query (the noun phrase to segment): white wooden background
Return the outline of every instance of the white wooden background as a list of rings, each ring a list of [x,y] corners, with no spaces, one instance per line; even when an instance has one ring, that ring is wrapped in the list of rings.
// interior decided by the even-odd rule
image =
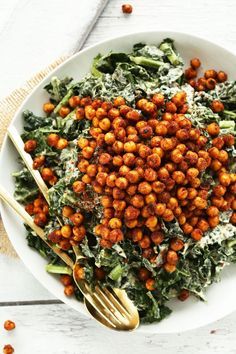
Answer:
[[[0,256],[0,351],[4,344],[11,343],[15,348],[15,354],[105,354],[129,354],[133,353],[140,354],[144,352],[166,354],[178,353],[185,354],[208,353],[231,354],[236,353],[236,313],[203,328],[179,334],[167,335],[144,335],[133,333],[113,333],[101,328],[91,320],[77,313],[63,304],[58,304],[56,299],[45,290],[32,276],[20,261]],[[121,6],[125,1],[119,0],[111,0],[85,43],[85,47],[111,36],[116,36],[130,32],[150,29],[183,31],[206,37],[236,52],[236,28],[235,24],[236,0],[131,0],[134,10],[131,16],[123,16],[120,10]],[[15,332],[7,333],[2,329],[2,323],[9,318],[15,321],[17,326]],[[69,12],[65,15],[69,17]]]

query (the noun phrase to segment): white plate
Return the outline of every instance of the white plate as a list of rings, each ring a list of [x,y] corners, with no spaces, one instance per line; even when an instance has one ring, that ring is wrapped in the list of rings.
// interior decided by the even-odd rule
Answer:
[[[111,50],[128,52],[132,49],[132,45],[138,42],[144,42],[148,44],[158,44],[166,37],[173,38],[178,51],[188,65],[190,59],[194,57],[200,57],[204,68],[212,68],[226,71],[231,79],[235,78],[236,56],[223,48],[208,41],[186,34],[170,32],[154,32],[135,33],[105,41],[79,52],[57,68],[39,84],[24,102],[16,114],[12,123],[21,134],[22,130],[22,111],[27,108],[37,114],[42,114],[42,104],[49,98],[43,87],[49,82],[51,77],[56,75],[61,78],[70,76],[77,80],[81,79],[89,71],[92,60],[99,52],[107,53]],[[207,291],[208,302],[204,303],[192,298],[184,302],[174,301],[170,304],[173,312],[168,318],[159,323],[142,326],[137,330],[141,332],[154,333],[171,333],[184,331],[202,326],[221,318],[236,310],[236,266],[230,266],[222,273],[222,281],[211,286]],[[87,315],[82,303],[64,296],[62,286],[56,277],[46,273],[45,268],[46,261],[36,252],[29,248],[25,239],[25,230],[21,220],[6,205],[1,205],[0,209],[5,228],[17,253],[35,277],[52,293],[58,298],[79,312]],[[7,137],[3,145],[0,156],[0,182],[12,195],[14,190],[14,183],[11,173],[19,169],[17,162],[17,153]]]

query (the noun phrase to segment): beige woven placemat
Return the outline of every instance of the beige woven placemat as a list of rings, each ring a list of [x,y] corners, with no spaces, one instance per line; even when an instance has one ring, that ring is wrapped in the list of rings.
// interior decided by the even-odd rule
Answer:
[[[25,83],[22,87],[15,90],[7,97],[0,102],[0,127],[1,125],[0,134],[0,146],[1,146],[8,127],[15,113],[21,104],[33,89],[36,85],[40,83],[46,75],[47,75],[60,64],[67,59],[67,56],[63,56],[58,59],[50,65],[43,70],[38,73]],[[0,221],[0,253],[8,255],[8,256],[17,257],[17,255],[13,247],[10,242],[3,225],[2,221]]]

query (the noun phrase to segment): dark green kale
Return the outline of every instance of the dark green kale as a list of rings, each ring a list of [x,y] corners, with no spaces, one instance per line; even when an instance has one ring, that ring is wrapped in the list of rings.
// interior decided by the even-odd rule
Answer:
[[[23,169],[17,172],[15,172],[11,175],[14,177],[15,183],[15,189],[14,196],[17,201],[22,204],[26,204],[30,202],[34,199],[35,199],[38,194],[38,188],[30,172],[24,167]]]
[[[72,78],[69,78],[67,77],[61,80],[56,77],[53,77],[50,82],[49,84],[45,85],[44,89],[49,93],[51,101],[56,104],[60,102],[64,97],[67,93],[69,89]]]
[[[30,110],[26,110],[23,112],[24,126],[25,131],[29,132],[37,129],[43,127],[47,126],[51,126],[52,122],[53,121],[51,117],[42,117],[34,115],[33,112],[29,111]]]

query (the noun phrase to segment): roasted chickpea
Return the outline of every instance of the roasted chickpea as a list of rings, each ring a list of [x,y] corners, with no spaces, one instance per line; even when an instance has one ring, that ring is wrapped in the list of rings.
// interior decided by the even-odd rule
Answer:
[[[38,213],[37,212],[34,218],[34,222],[37,226],[44,227],[47,222],[47,217],[45,213],[41,212]]]
[[[225,72],[221,71],[220,70],[217,74],[217,77],[216,78],[218,82],[223,82],[227,80],[227,74]]]
[[[194,229],[191,233],[191,237],[196,241],[202,240],[201,239],[203,235],[203,233],[201,229]]]
[[[167,262],[172,265],[176,265],[178,261],[178,257],[179,258],[177,254],[174,250],[169,250],[167,253],[166,258]]]
[[[182,250],[184,246],[184,242],[180,239],[176,238],[172,238],[174,239],[171,239],[170,243],[170,247],[172,250],[177,252],[178,251]]]
[[[158,107],[156,108],[162,108],[160,107],[164,106],[165,101],[164,99],[164,95],[161,94],[161,93],[158,93],[154,94],[152,98],[152,102]]]
[[[32,152],[36,149],[37,145],[37,141],[32,139],[27,141],[26,141],[24,145],[24,149],[27,153],[31,153]]]
[[[234,145],[235,143],[235,139],[233,135],[231,134],[226,134],[228,135],[224,135],[223,139],[226,146],[230,147]]]
[[[164,203],[157,203],[155,209],[155,211],[156,215],[161,216],[163,215],[166,209],[166,204]]]
[[[173,162],[178,164],[179,163],[182,161],[183,161],[183,156],[181,152],[178,149],[174,149],[171,153],[170,157]]]
[[[207,201],[204,199],[198,196],[193,200],[193,205],[194,205],[199,209],[205,209],[207,206]]]
[[[106,184],[107,186],[112,188],[115,187],[116,184],[115,184],[117,177],[114,173],[111,173],[111,174],[107,176],[106,180]]]
[[[208,217],[208,221],[210,228],[215,228],[219,223],[219,216],[215,216],[213,217]]]
[[[65,286],[71,285],[72,283],[72,277],[68,275],[61,275],[60,278],[61,283]]]
[[[107,153],[102,153],[99,157],[99,163],[103,165],[105,165],[110,163],[112,159],[111,155]]]
[[[156,105],[152,102],[147,101],[149,102],[144,103],[143,108],[142,108],[145,113],[150,114],[151,114],[151,115],[155,113],[157,109]]]
[[[129,141],[125,143],[124,146],[124,151],[128,153],[131,153],[136,152],[137,148],[137,147],[136,143],[132,141]]]
[[[112,162],[114,166],[121,167],[123,164],[123,160],[122,156],[118,155],[116,155],[115,157],[114,155]]]
[[[149,248],[151,244],[151,240],[150,240],[149,236],[145,235],[143,237],[139,242],[139,246],[143,249]]]
[[[132,185],[128,187],[126,191],[126,193],[130,196],[136,195],[135,194],[137,190],[137,185]]]
[[[201,61],[197,58],[193,58],[192,60],[191,58],[190,64],[192,68],[197,69],[201,66]]]
[[[138,191],[142,194],[146,195],[150,193],[151,193],[152,189],[152,186],[147,182],[142,182],[140,183],[139,183],[138,187]]]
[[[139,181],[140,177],[140,175],[137,170],[133,170],[129,171],[126,175],[126,177],[129,183],[137,183]]]
[[[151,154],[151,150],[148,146],[141,144],[138,149],[139,156],[142,158],[146,158]]]
[[[36,169],[37,169],[43,166],[45,161],[45,156],[41,155],[37,156],[36,156],[33,161],[33,168]]]
[[[168,132],[168,128],[161,122],[157,124],[155,128],[155,132],[157,136],[166,136]]]
[[[109,224],[108,224],[111,229],[120,229],[122,225],[121,220],[117,218],[111,218],[109,222]]]
[[[138,220],[136,219],[129,220],[125,219],[125,224],[128,228],[132,229],[138,226]]]
[[[125,211],[125,212],[124,216],[126,220],[130,220],[137,219],[140,213],[140,210],[132,206],[128,206]]]
[[[216,78],[217,76],[217,72],[215,70],[211,69],[210,69],[206,71],[205,70],[204,77],[207,79],[212,78]]]
[[[191,67],[185,70],[185,76],[187,80],[189,80],[193,79],[197,77],[197,71],[193,68]]]
[[[44,103],[43,108],[44,112],[48,114],[51,114],[53,111],[55,107],[55,105],[50,102],[46,102],[48,103]]]
[[[177,108],[175,104],[173,103],[175,102],[166,102],[166,112],[172,113],[173,114],[177,112]]]
[[[219,134],[220,133],[220,129],[218,124],[214,122],[212,123],[207,126],[207,130],[208,132],[211,136],[215,136]]]
[[[223,150],[221,150],[220,149],[219,154],[218,160],[222,163],[223,163],[227,162],[229,157],[227,151]]]
[[[166,263],[163,265],[163,269],[164,268],[166,272],[170,273],[174,273],[172,272],[176,271],[176,265],[172,265],[168,263]]]
[[[91,105],[92,104],[92,100],[90,96],[88,96],[81,98],[80,103],[80,104],[83,108],[84,107],[88,105]]]
[[[201,147],[205,146],[207,142],[207,138],[204,136],[200,136],[197,140],[197,146]]]
[[[131,168],[125,165],[124,165],[120,167],[119,170],[119,175],[122,176],[126,176],[131,169],[129,169]]]
[[[58,112],[61,117],[64,118],[70,113],[70,108],[68,107],[62,106],[59,111],[60,112]]]
[[[225,194],[226,190],[226,187],[222,185],[219,184],[219,185],[214,186],[213,188],[213,192],[216,197],[221,197]]]
[[[64,292],[66,296],[71,297],[73,294],[74,296],[74,290],[75,292],[74,285],[69,285],[64,288]]]
[[[128,185],[128,180],[124,177],[118,177],[115,182],[116,187],[120,188],[121,189],[126,189]]]
[[[152,231],[154,231],[156,227],[158,224],[158,218],[155,216],[152,216],[148,217],[145,223],[146,227]]]
[[[171,209],[166,208],[163,214],[162,215],[163,220],[169,222],[173,220],[174,219],[174,215]]]
[[[188,299],[190,295],[189,290],[185,289],[182,289],[179,294],[178,297],[178,298],[180,301],[184,301]]]
[[[187,198],[188,196],[188,190],[184,187],[179,187],[177,190],[177,194],[176,192],[177,197],[179,200],[183,200]]]
[[[187,234],[191,234],[193,230],[193,227],[188,223],[186,223],[181,226],[181,227],[184,233]]]
[[[74,215],[74,211],[72,207],[68,206],[64,206],[62,209],[62,213],[63,217],[69,218],[73,213]]]
[[[73,240],[77,242],[81,242],[84,238],[86,234],[86,230],[84,226],[82,225],[78,226],[74,226],[73,229]]]
[[[61,138],[60,138],[57,143],[56,147],[58,150],[62,150],[68,146],[68,142],[67,139]]]
[[[114,209],[117,211],[122,211],[124,210],[126,206],[126,202],[121,200],[114,200],[112,204]]]
[[[113,243],[117,243],[123,240],[124,236],[122,231],[119,229],[114,229],[110,232],[109,236],[109,240]]]
[[[105,101],[101,103],[101,108],[105,111],[109,111],[112,107],[113,109],[113,105],[112,102]]]
[[[69,100],[69,104],[71,108],[76,108],[80,103],[80,97],[78,96],[72,96]]]
[[[122,106],[120,105],[125,105],[125,99],[121,96],[119,96],[115,98],[113,102],[114,106],[117,107]]]
[[[185,174],[181,171],[175,171],[172,173],[172,177],[174,181],[178,184],[183,184],[183,183],[185,179]]]
[[[183,105],[186,101],[186,97],[187,97],[186,93],[183,91],[179,91],[181,92],[178,92],[173,96],[171,100],[175,105],[176,107],[180,107],[183,106]]]
[[[234,225],[236,225],[236,212],[235,212],[233,213],[232,214],[230,220],[230,222]]]
[[[154,191],[154,192],[158,194],[163,192],[165,189],[165,184],[159,181],[156,181],[152,183],[152,188]]]
[[[231,184],[231,180],[230,175],[231,174],[223,172],[219,174],[219,177],[218,177],[221,184],[222,185],[226,187],[230,185]]]
[[[206,213],[207,211],[208,216],[213,217],[218,216],[219,214],[219,209],[215,206],[211,206],[207,208]]]
[[[139,269],[138,272],[138,278],[142,281],[147,281],[150,277],[151,274],[150,271],[143,267]]]
[[[47,140],[47,144],[52,147],[56,147],[58,142],[60,138],[58,134],[52,133],[48,135]]]
[[[105,208],[111,208],[113,205],[113,200],[111,196],[102,196],[101,201],[102,206]]]
[[[120,199],[120,200],[124,199],[125,195],[124,191],[116,187],[114,188],[113,189],[112,194],[114,199]]]
[[[120,112],[119,110],[121,116],[123,117],[127,116],[126,115],[132,108],[126,105],[121,105],[119,108]]]
[[[52,169],[50,168],[45,168],[47,167],[43,168],[41,174],[44,181],[49,181],[53,178],[54,174]]]
[[[155,280],[151,278],[150,278],[146,280],[145,285],[145,286],[148,291],[152,291],[156,289],[156,287]]]
[[[3,354],[10,354],[14,353],[14,348],[9,344],[5,345],[4,344],[3,350]]]
[[[131,121],[138,122],[140,119],[140,113],[138,111],[134,110],[131,110],[126,114],[126,118]]]
[[[224,110],[224,106],[222,102],[218,100],[214,100],[213,102],[212,100],[211,106],[210,106],[213,112],[216,113],[222,112]]]
[[[159,167],[161,163],[161,159],[160,156],[154,153],[150,155],[147,158],[147,165],[152,168],[154,168],[154,169]]]
[[[61,231],[61,235],[65,238],[70,238],[72,234],[71,226],[69,225],[64,225],[63,227],[62,225]]]
[[[72,186],[74,192],[76,193],[80,193],[84,191],[86,186],[84,182],[80,181],[75,181]]]
[[[86,174],[84,175],[83,176],[81,179],[82,182],[86,184],[91,184],[92,182],[92,178]]]
[[[146,181],[150,182],[154,182],[157,178],[157,173],[154,169],[150,168],[146,168],[148,169],[145,169],[144,173],[144,177],[146,180]]]
[[[8,320],[4,322],[4,329],[8,331],[10,331],[14,329],[16,328],[14,327],[16,327],[14,322],[10,320]]]
[[[125,165],[130,167],[134,165],[135,163],[135,159],[136,159],[134,154],[132,153],[125,153],[123,156],[123,160]]]
[[[202,232],[206,232],[209,228],[209,226],[208,222],[204,219],[200,219],[197,224],[197,228],[201,230]]]

